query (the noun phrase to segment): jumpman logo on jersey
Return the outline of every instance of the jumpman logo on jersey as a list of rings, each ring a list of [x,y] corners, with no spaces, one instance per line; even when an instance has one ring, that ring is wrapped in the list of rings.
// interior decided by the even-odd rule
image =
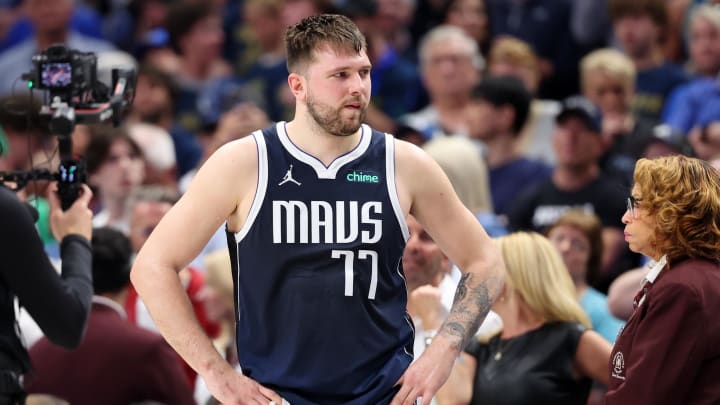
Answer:
[[[280,183],[278,183],[278,186],[282,185],[288,182],[290,182],[294,183],[300,187],[301,183],[295,180],[292,176],[292,171],[293,165],[291,164],[288,170]]]

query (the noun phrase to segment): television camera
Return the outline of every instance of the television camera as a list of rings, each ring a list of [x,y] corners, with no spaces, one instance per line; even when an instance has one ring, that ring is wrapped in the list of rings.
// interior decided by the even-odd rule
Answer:
[[[118,67],[112,69],[112,82],[110,87],[97,79],[97,55],[90,52],[82,52],[68,48],[63,45],[54,45],[32,58],[33,66],[32,70],[22,75],[32,93],[33,89],[44,90],[45,96],[39,114],[40,119],[49,121],[49,131],[58,137],[58,145],[60,160],[58,171],[53,173],[46,169],[36,169],[6,173],[0,172],[0,182],[15,182],[17,191],[22,188],[31,180],[54,180],[58,182],[58,192],[63,210],[69,208],[79,195],[81,183],[86,182],[87,176],[85,162],[82,157],[73,155],[71,135],[76,124],[88,124],[110,122],[117,127],[133,102],[136,77],[135,69]]]

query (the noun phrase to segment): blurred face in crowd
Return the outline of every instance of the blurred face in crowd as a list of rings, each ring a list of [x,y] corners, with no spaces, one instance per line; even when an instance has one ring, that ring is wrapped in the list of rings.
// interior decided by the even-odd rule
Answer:
[[[138,252],[154,229],[159,223],[163,216],[170,210],[172,206],[169,202],[153,201],[138,201],[132,209],[130,223],[130,238],[134,251]]]
[[[624,115],[629,112],[632,94],[628,86],[616,78],[606,73],[600,72],[591,72],[584,78],[583,95],[598,106],[604,115],[617,114]]]
[[[471,137],[478,140],[487,141],[492,139],[499,134],[507,132],[509,129],[505,117],[506,111],[512,107],[498,107],[484,99],[476,99],[471,101],[467,108],[468,112],[467,117],[469,132]]]
[[[320,13],[320,11],[313,0],[286,0],[282,10],[282,26],[287,27],[295,24],[299,22],[303,19]]]
[[[422,285],[438,283],[449,268],[449,262],[447,258],[434,241],[414,217],[408,215],[407,222],[410,233],[410,237],[405,247],[402,259],[403,271],[410,291]]]
[[[624,234],[625,239],[628,243],[629,249],[634,252],[643,254],[656,260],[660,258],[653,247],[655,224],[654,220],[643,207],[643,198],[639,193],[638,187],[634,186],[631,193],[635,202],[633,206],[632,211],[628,208],[622,217],[622,221],[625,225]]]
[[[373,27],[389,37],[396,32],[401,31],[409,25],[413,17],[414,8],[412,0],[377,0],[378,10],[375,22],[377,26]]]
[[[710,160],[720,155],[720,120],[706,124],[703,126],[697,126],[691,129],[688,135],[688,140],[691,144],[697,158],[704,160]]]
[[[589,240],[581,230],[573,226],[567,225],[559,225],[552,228],[547,237],[560,253],[571,277],[575,282],[585,279],[591,251],[591,245]]]
[[[101,166],[90,177],[90,181],[96,186],[100,188],[102,195],[112,198],[121,199],[127,198],[133,190],[143,182],[144,176],[144,162],[142,157],[134,152],[129,143],[126,140],[118,139],[111,145],[108,156]]]
[[[258,42],[263,50],[273,50],[283,43],[284,26],[278,23],[281,17],[279,13],[269,7],[264,7],[256,3],[246,3],[244,10],[243,18],[250,28],[253,33],[255,38]]]
[[[135,98],[132,105],[132,109],[140,118],[144,122],[159,124],[162,118],[171,113],[171,105],[170,94],[167,88],[158,82],[145,75],[140,75],[137,80]]]
[[[225,39],[222,27],[222,20],[218,15],[212,15],[198,21],[188,33],[181,39],[180,44],[183,55],[185,55],[209,62],[217,59],[221,57],[222,47]]]
[[[8,150],[0,150],[0,170],[26,170],[30,165],[30,156],[34,154],[36,148],[32,145],[38,143],[38,136],[30,133],[16,133],[8,128],[5,132]]]
[[[499,61],[494,61],[488,65],[487,71],[489,75],[496,76],[511,76],[521,80],[529,91],[533,94],[537,92],[539,85],[539,72],[528,66],[520,65],[507,61],[497,60]]]
[[[51,34],[57,32],[62,32],[67,29],[74,9],[73,0],[25,0],[23,3],[26,12],[35,29],[41,33]]]
[[[614,24],[615,33],[625,52],[632,58],[643,57],[649,55],[653,48],[658,44],[660,36],[660,29],[649,16],[642,15],[636,16],[625,16],[617,20]]]
[[[720,28],[704,17],[697,17],[691,22],[689,44],[690,58],[694,66],[700,74],[714,76],[720,72]]]
[[[443,97],[468,96],[472,88],[479,80],[479,71],[474,65],[469,50],[458,39],[448,41],[437,41],[429,46],[427,54],[427,60],[423,61],[422,74],[425,85],[432,98]]]
[[[317,124],[328,133],[339,136],[347,136],[355,134],[364,120],[370,97],[371,87],[370,74],[371,64],[365,51],[357,53],[338,50],[334,50],[326,46],[315,51],[314,61],[310,62],[306,70],[305,103],[309,113]],[[292,73],[291,77],[299,77],[297,73]]]
[[[486,40],[488,32],[488,19],[485,8],[484,0],[454,0],[450,5],[446,19],[446,23],[460,27],[471,37],[479,43],[483,43]]]
[[[560,122],[557,123],[555,131],[553,135],[553,144],[557,165],[572,169],[582,169],[596,162],[599,156],[601,144],[601,138],[599,134],[591,129],[583,119],[577,116],[569,115]]]

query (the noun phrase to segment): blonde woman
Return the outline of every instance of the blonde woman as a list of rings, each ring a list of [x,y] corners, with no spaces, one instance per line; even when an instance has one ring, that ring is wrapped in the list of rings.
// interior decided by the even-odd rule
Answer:
[[[575,289],[561,258],[550,242],[538,233],[519,232],[497,239],[506,267],[505,287],[492,309],[503,319],[503,328],[500,333],[471,342],[454,366],[447,384],[437,393],[440,405],[489,403],[496,404],[586,404],[593,379],[608,384],[608,367],[611,345],[597,333],[589,329],[589,320],[577,301]]]

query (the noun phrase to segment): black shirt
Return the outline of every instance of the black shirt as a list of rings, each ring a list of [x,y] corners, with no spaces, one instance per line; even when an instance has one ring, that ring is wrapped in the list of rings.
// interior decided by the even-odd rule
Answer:
[[[13,298],[17,297],[21,305],[26,309],[44,333],[52,342],[70,348],[77,346],[81,341],[90,309],[93,292],[91,272],[92,255],[88,240],[78,235],[68,235],[61,241],[60,252],[62,260],[62,275],[58,274],[48,258],[29,211],[12,191],[0,185],[0,370],[10,370],[22,373],[29,369],[28,355],[17,334]]]
[[[547,226],[551,225],[570,209],[579,209],[597,215],[604,227],[623,228],[621,218],[626,208],[626,199],[630,190],[611,180],[604,175],[600,175],[580,189],[571,191],[560,190],[550,178],[538,187],[522,195],[514,204],[508,218],[511,230],[533,230],[539,232],[543,232]]]
[[[586,405],[592,381],[587,378],[577,379],[573,371],[575,356],[580,337],[587,330],[581,324],[570,322],[554,322],[545,324],[539,328],[509,339],[500,339],[500,335],[496,335],[487,344],[474,340],[465,351],[477,359],[477,363],[471,404],[518,405],[534,404],[573,405]]]

